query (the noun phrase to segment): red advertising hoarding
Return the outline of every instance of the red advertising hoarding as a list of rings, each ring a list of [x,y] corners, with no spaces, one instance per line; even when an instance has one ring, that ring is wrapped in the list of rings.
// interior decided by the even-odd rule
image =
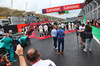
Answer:
[[[55,7],[50,8],[42,9],[42,13],[44,13],[42,14],[55,12],[64,11],[71,10],[80,9],[85,7],[85,3],[81,3],[77,4],[67,5]]]
[[[61,11],[61,6],[59,7],[48,8],[46,9],[46,13],[56,12]]]
[[[27,25],[29,24],[18,24],[17,26],[18,32],[22,32],[22,26],[23,28]]]
[[[63,6],[63,11],[69,10],[80,9],[80,4],[74,4],[72,5],[67,5]]]

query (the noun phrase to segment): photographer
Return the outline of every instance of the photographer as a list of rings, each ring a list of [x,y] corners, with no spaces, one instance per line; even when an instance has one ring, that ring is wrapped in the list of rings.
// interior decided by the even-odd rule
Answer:
[[[1,53],[0,55],[0,66],[11,66],[12,65],[7,58],[7,55],[9,54],[4,55],[4,57]]]

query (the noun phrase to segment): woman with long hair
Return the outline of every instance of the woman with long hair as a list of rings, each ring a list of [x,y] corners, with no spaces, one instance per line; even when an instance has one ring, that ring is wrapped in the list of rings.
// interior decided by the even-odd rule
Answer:
[[[92,51],[92,37],[93,39],[92,31],[92,27],[91,27],[88,25],[86,25],[85,29],[86,39],[86,43],[85,47],[84,52],[88,52],[87,51],[89,45],[89,51]]]

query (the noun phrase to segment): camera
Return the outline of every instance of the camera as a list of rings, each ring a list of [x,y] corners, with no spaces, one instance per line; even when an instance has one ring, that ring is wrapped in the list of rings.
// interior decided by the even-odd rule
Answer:
[[[8,58],[9,54],[10,53],[7,53],[2,56],[5,57],[7,56]]]

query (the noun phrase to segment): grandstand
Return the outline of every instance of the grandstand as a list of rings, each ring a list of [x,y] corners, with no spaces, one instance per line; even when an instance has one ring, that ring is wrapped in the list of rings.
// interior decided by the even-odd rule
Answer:
[[[57,20],[55,21],[60,20],[65,20],[62,18],[50,15],[45,15],[31,11],[32,12],[27,12],[22,10],[14,9],[9,8],[0,6],[0,23],[2,26],[6,24],[13,25],[22,24],[28,22],[30,18],[31,20],[30,21],[33,22],[35,22],[38,17],[40,21],[46,21],[44,20],[49,21],[53,21]],[[28,20],[24,18],[26,17],[25,15],[27,15],[25,14],[30,15],[28,16],[27,17],[28,17],[32,14],[35,16],[35,20],[34,17],[32,20],[31,18],[31,16]]]
[[[87,20],[88,19],[96,19],[100,18],[100,0],[87,0],[85,1],[86,5],[81,11],[80,10],[79,16],[84,16],[85,14]]]

